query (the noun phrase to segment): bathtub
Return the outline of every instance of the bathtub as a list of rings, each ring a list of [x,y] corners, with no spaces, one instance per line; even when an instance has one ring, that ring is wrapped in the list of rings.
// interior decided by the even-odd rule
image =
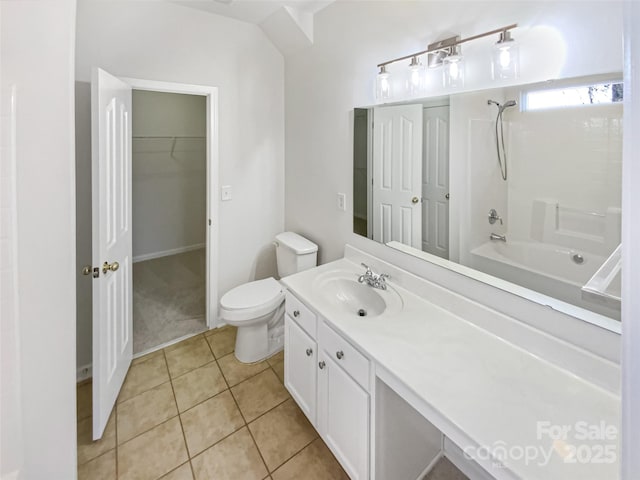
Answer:
[[[509,241],[489,241],[471,250],[470,267],[569,303],[620,320],[620,311],[605,305],[583,299],[581,289],[590,279],[605,261],[607,257],[583,251],[575,250],[555,245],[533,242]],[[583,261],[579,263],[574,260],[574,255],[580,255]]]

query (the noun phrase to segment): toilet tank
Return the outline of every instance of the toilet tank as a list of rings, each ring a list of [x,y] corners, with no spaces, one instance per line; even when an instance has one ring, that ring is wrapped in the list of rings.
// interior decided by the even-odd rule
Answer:
[[[315,267],[317,264],[317,254],[318,246],[307,239],[293,232],[284,232],[276,235],[276,252],[278,273],[281,278],[305,270]]]

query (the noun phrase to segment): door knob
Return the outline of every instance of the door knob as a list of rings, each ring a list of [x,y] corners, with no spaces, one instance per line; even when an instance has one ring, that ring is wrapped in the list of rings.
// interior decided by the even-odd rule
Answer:
[[[325,365],[325,362],[324,361],[320,361],[318,365],[320,369],[324,369]]]
[[[299,317],[300,313],[299,310],[295,310],[293,311],[293,315],[295,318]]]
[[[419,197],[415,196],[411,199],[411,201],[413,204],[417,204],[420,200]]]
[[[344,355],[343,351],[337,351],[336,354],[336,356],[339,360],[343,358],[344,356]]]
[[[306,350],[306,354],[307,356],[311,356],[313,352],[314,351],[310,348],[307,348]]]
[[[448,193],[446,194],[445,195],[445,199],[449,200],[450,198],[450,194]]]
[[[110,264],[108,262],[104,262],[102,269],[103,273],[104,274],[105,274],[109,271],[116,272],[119,268],[119,264],[118,262],[114,262]]]

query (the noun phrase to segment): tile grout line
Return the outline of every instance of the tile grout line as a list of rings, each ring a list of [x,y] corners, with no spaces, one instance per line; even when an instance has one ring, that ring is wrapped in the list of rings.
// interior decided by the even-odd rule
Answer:
[[[172,379],[169,373],[171,387],[176,408],[177,415],[180,425],[183,436],[183,440],[185,448],[187,454],[187,458],[189,462],[193,479],[195,477],[191,463],[191,457],[183,425],[178,406],[177,398],[175,392]],[[163,348],[163,356],[168,369],[168,363],[165,350]],[[177,465],[179,466],[175,468],[177,468],[181,465]],[[169,471],[165,473],[170,473]]]
[[[115,419],[114,417],[115,425],[115,454],[116,458],[115,460],[116,466],[115,464],[116,470],[116,480],[117,480],[119,476],[118,447],[118,406],[117,401],[114,407],[114,411]]]
[[[272,471],[268,471],[270,475],[274,473],[281,467],[287,463],[317,440],[321,437],[319,435],[318,433],[312,425],[312,427],[317,435],[309,442],[302,447],[281,463],[275,467]]]

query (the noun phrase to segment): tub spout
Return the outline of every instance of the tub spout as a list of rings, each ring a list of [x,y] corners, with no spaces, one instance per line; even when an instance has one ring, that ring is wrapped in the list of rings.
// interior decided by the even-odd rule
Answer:
[[[503,235],[492,233],[490,235],[490,240],[496,240],[500,241],[505,242],[507,241],[506,236],[507,235]]]

